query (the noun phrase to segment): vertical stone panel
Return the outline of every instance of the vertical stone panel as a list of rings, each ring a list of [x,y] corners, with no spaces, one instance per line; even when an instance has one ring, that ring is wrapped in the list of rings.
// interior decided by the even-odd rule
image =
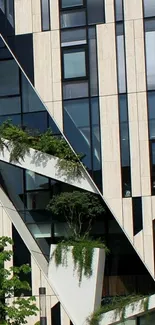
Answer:
[[[142,0],[124,0],[124,15],[125,20],[129,20],[142,18],[143,15],[142,10]]]
[[[32,32],[32,1],[36,1],[34,0],[15,0],[15,31],[16,35],[21,34],[33,33]]]
[[[41,1],[39,0],[32,0],[32,24],[33,32],[41,32]]]
[[[114,0],[105,0],[105,19],[106,23],[110,23],[115,21],[114,12]]]

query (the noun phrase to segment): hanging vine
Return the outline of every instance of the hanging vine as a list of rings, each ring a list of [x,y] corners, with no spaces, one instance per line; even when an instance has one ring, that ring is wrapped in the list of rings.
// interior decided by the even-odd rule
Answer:
[[[82,240],[82,237],[80,240],[76,241],[73,240],[63,241],[57,244],[55,249],[52,255],[52,259],[54,256],[56,266],[63,265],[61,266],[67,267],[68,263],[68,252],[71,251],[74,265],[74,271],[76,271],[78,276],[79,281],[79,285],[81,285],[83,275],[90,279],[91,276],[93,271],[92,268],[93,256],[94,252],[94,248],[101,248],[105,250],[108,254],[108,250],[104,243],[100,242],[102,241],[88,240],[89,239]]]

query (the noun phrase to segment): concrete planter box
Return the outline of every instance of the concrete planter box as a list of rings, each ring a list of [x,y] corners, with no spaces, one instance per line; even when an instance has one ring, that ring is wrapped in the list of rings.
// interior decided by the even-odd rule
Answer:
[[[81,284],[79,287],[79,279],[76,270],[74,272],[74,264],[71,249],[69,250],[67,258],[67,267],[60,265],[56,266],[54,257],[49,261],[48,277],[51,284],[56,293],[59,297],[60,301],[74,325],[79,325],[86,324],[86,320],[88,316],[96,310],[100,305],[103,285],[103,281],[105,262],[105,253],[104,249],[95,248],[93,256],[92,268],[93,272],[91,277],[89,279],[83,275]],[[51,256],[56,246],[57,245],[51,245]]]

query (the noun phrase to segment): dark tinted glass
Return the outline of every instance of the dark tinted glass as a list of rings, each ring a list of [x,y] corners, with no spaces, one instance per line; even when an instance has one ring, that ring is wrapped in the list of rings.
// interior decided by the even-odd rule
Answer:
[[[65,12],[61,14],[61,28],[66,28],[73,27],[82,26],[86,24],[86,18],[85,11],[83,10],[79,10],[81,11],[73,11]]]
[[[22,106],[24,114],[26,112],[42,111],[46,110],[44,105],[42,103],[35,91],[32,87],[30,83],[28,81],[26,77],[22,73]]]
[[[41,189],[39,190],[48,189],[49,187],[49,180],[48,178],[35,173],[29,170],[26,170],[25,175],[26,186],[26,190],[32,190]]]
[[[5,0],[0,0],[0,8],[3,12],[4,14],[5,12]]]
[[[57,303],[51,310],[51,316],[52,324],[59,325],[61,325],[61,321],[60,310],[60,303]]]
[[[8,20],[12,26],[13,28],[14,26],[14,0],[6,0],[6,15]]]
[[[79,6],[83,5],[83,0],[61,0],[61,2],[62,8],[66,8],[71,7]]]
[[[127,122],[128,120],[127,104],[127,96],[125,95],[120,95],[119,97],[119,101],[120,107],[119,105],[120,117],[120,121],[123,122]]]
[[[90,90],[91,96],[97,96],[98,94],[98,84],[97,67],[97,53],[96,36],[96,32],[94,27],[90,27],[88,31],[89,53],[89,61],[90,79]]]
[[[15,61],[14,60],[11,60],[7,61],[0,61],[0,86],[1,84],[0,91],[0,96],[4,96],[13,95],[19,94],[19,69]]]
[[[6,98],[0,98],[0,115],[16,114],[21,113],[21,104],[20,97],[14,97],[8,98],[8,97]]]
[[[87,4],[88,20],[88,24],[94,24],[102,22],[104,22],[104,0],[87,0]]]
[[[155,1],[153,0],[144,0],[144,16],[147,17],[155,16]]]
[[[53,134],[59,135],[60,133],[60,131],[53,120],[49,115],[48,118],[48,127],[51,128]]]
[[[42,30],[45,31],[50,29],[50,11],[49,4],[49,0],[41,0],[41,4],[42,16]]]
[[[91,168],[91,155],[90,151],[91,147],[90,138],[90,130],[89,109],[89,102],[86,98],[82,100],[66,101],[64,103],[64,127],[65,133],[71,144],[77,153],[82,153],[86,155],[86,156],[83,161],[90,170]]]
[[[115,0],[115,17],[116,21],[120,21],[123,20],[123,5],[122,0]]]
[[[85,44],[87,43],[86,36],[86,29],[77,29],[75,30],[66,30],[61,32],[61,44],[62,48],[64,46],[69,46]]]
[[[118,85],[119,93],[126,93],[126,77],[125,60],[125,48],[124,39],[124,35],[119,35],[121,36],[117,36],[117,60],[118,78]]]
[[[97,170],[101,169],[101,154],[100,137],[100,132],[99,115],[99,107],[98,98],[93,98],[91,101],[91,110],[92,128],[92,136],[93,154],[93,170]]]
[[[143,229],[142,211],[142,201],[141,197],[134,197],[133,199],[132,197],[133,211],[133,219],[134,235],[135,235]]]
[[[87,81],[77,82],[68,83],[64,83],[63,88],[63,98],[66,99],[80,98],[84,97],[88,97],[88,83]]]
[[[23,125],[27,127],[29,129],[34,130],[38,130],[42,132],[45,132],[47,128],[47,113],[45,112],[39,112],[37,113],[29,113],[23,114]]]
[[[0,116],[0,123],[1,125],[4,121],[11,120],[12,123],[16,125],[19,125],[20,127],[21,123],[21,115],[17,114],[13,115],[9,114],[11,115]]]

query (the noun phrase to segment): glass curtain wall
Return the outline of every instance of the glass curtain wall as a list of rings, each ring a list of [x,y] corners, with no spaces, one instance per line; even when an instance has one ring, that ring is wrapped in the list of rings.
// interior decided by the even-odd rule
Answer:
[[[104,1],[102,0],[93,1],[89,0],[85,1],[86,0],[61,0],[60,7],[61,39],[62,69],[63,98],[64,116],[64,132],[76,152],[84,154],[84,157],[83,161],[88,171],[100,189],[102,188],[101,160],[100,129],[99,104],[98,91],[98,81],[96,39],[96,28],[94,25],[101,22],[104,22]]]

